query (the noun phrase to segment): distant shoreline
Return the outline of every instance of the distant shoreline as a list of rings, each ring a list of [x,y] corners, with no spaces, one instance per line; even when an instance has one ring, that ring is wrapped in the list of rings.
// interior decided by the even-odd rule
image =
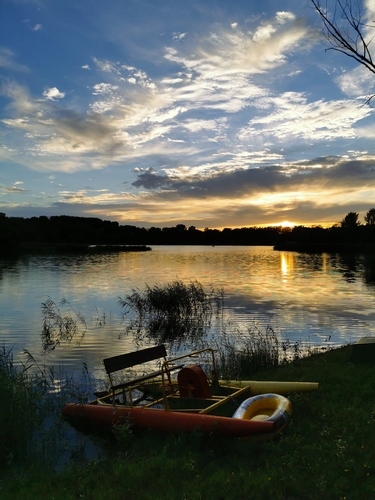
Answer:
[[[62,244],[54,243],[48,243],[44,244],[38,243],[22,243],[15,251],[15,253],[22,254],[29,254],[27,253],[36,254],[57,254],[68,253],[93,254],[104,253],[127,252],[137,252],[152,251],[151,247],[144,245],[113,245],[109,244],[97,245],[77,244],[61,243]]]
[[[76,243],[33,243],[23,243],[14,247],[6,247],[0,248],[0,256],[7,257],[29,254],[40,254],[44,255],[53,254],[94,254],[124,252],[141,252],[152,251],[151,247],[147,245],[96,244],[92,245]],[[275,245],[265,245],[272,246],[275,251],[291,251],[295,252],[316,254],[323,253],[337,253],[368,254],[375,253],[375,244],[370,244],[364,245],[360,243],[329,243],[319,242],[315,243],[281,242]],[[228,245],[219,243],[215,245],[200,245],[190,244],[187,246],[215,246],[219,247]],[[232,245],[235,246],[261,246],[256,244]],[[176,244],[164,244],[161,246],[176,246]]]
[[[313,243],[282,242],[274,246],[274,250],[279,251],[292,251],[304,253],[371,253],[375,253],[375,244],[370,244],[364,245],[360,243],[325,243],[323,242]]]

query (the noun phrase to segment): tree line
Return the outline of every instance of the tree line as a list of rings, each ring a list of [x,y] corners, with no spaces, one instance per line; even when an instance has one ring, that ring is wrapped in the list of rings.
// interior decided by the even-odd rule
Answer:
[[[36,245],[40,247],[47,244],[66,245],[168,245],[187,245],[244,244],[273,245],[279,231],[277,227],[261,228],[256,227],[237,229],[226,228],[222,230],[210,229],[199,230],[194,226],[187,227],[183,224],[179,224],[174,227],[153,227],[147,228],[130,225],[121,225],[116,222],[89,217],[61,216],[44,216],[28,218],[8,217],[0,212],[0,245],[4,248],[12,248]]]
[[[279,249],[304,250],[310,251],[373,250],[375,246],[375,207],[366,212],[363,225],[359,219],[359,214],[351,211],[338,223],[329,228],[318,226],[308,227],[304,226],[284,227],[279,226],[231,228],[198,230],[195,226],[187,227],[183,224],[165,228],[153,227],[147,228],[128,225],[121,225],[117,222],[88,217],[62,216],[44,216],[27,218],[7,217],[5,213],[0,213],[0,250],[2,254],[43,249],[80,250],[83,246],[94,245],[255,245],[269,245]]]

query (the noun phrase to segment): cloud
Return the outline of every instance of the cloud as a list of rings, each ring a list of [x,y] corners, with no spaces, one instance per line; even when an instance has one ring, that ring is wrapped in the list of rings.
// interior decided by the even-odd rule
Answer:
[[[263,168],[252,168],[223,172],[219,170],[213,175],[178,176],[178,168],[176,175],[160,174],[150,168],[137,171],[137,187],[144,190],[136,194],[126,190],[117,192],[107,189],[96,189],[59,190],[59,200],[41,214],[61,213],[106,218],[147,226],[154,225],[168,226],[179,223],[201,227],[223,227],[223,220],[226,227],[242,227],[254,224],[272,224],[283,219],[315,224],[320,223],[331,225],[342,219],[345,214],[352,210],[366,212],[369,208],[368,201],[371,197],[375,167],[375,157],[367,157],[355,152],[343,159],[335,156],[317,158],[303,162],[296,162],[287,166],[274,165]]]
[[[364,5],[365,9],[364,14],[365,19],[364,26],[366,37],[366,38],[370,44],[373,39],[373,31],[375,15],[375,4],[373,0],[364,0]]]
[[[252,225],[254,220],[258,224],[274,224],[282,218],[305,224],[314,223],[333,225],[355,206],[357,211],[369,210],[368,201],[373,195],[373,180],[375,172],[375,157],[356,154],[343,159],[336,157],[322,157],[303,162],[290,163],[286,165],[274,165],[262,168],[245,168],[226,172],[218,170],[212,175],[200,175],[181,177],[177,175],[159,174],[151,170],[139,172],[135,183],[138,188],[143,187],[149,194],[137,199],[145,203],[144,207],[138,209],[137,217],[141,217],[145,210],[155,207],[155,219],[167,217],[168,210],[186,224],[183,214],[189,214],[189,223],[199,227],[203,224],[212,227],[222,227],[224,220],[227,227],[244,226]]]
[[[86,110],[71,108],[65,94],[55,87],[45,89],[43,95],[45,102],[31,96],[27,88],[19,85],[8,85],[3,93],[12,101],[7,109],[11,113],[2,121],[10,128],[23,132],[24,151],[26,155],[24,163],[35,169],[69,171],[103,168],[110,162],[130,162],[134,158],[150,157],[156,154],[202,154],[201,161],[205,162],[205,156],[212,152],[212,144],[221,143],[230,147],[233,139],[227,136],[232,126],[223,114],[236,114],[264,100],[269,92],[265,87],[252,83],[251,79],[254,74],[279,66],[285,59],[286,52],[294,49],[294,42],[307,36],[307,30],[290,15],[284,13],[278,15],[266,25],[273,25],[274,33],[266,57],[259,52],[262,42],[253,40],[256,29],[252,32],[243,32],[237,27],[223,28],[199,41],[199,45],[193,46],[193,41],[178,45],[180,52],[167,48],[166,57],[180,66],[179,71],[161,77],[159,81],[154,82],[144,70],[122,62],[94,57],[96,76],[100,72],[103,78],[91,85],[92,99]],[[208,110],[215,114],[210,120],[203,119],[199,114]],[[178,33],[178,38],[187,41],[184,33]]]
[[[251,119],[248,126],[242,129],[239,136],[244,139],[258,135],[268,134],[280,140],[295,138],[309,140],[313,137],[315,141],[331,140],[339,138],[354,138],[356,133],[353,127],[355,124],[373,113],[372,108],[360,106],[358,102],[350,100],[333,100],[329,101],[321,100],[310,103],[302,93],[288,92],[276,97],[270,96],[267,100],[267,108],[262,114]]]
[[[17,63],[15,60],[15,56],[14,52],[10,49],[6,47],[0,47],[0,68],[7,70],[19,72],[29,72],[29,68],[25,65]]]
[[[121,74],[121,70],[118,64],[119,63],[114,63],[108,60],[102,60],[95,57],[93,60],[99,70],[105,72],[119,74]]]
[[[375,93],[375,87],[374,74],[364,67],[360,65],[360,66],[351,71],[347,71],[342,74],[336,78],[337,83],[343,93],[350,97],[362,97],[368,96]]]
[[[107,119],[98,113],[89,113],[85,116],[72,110],[60,109],[54,109],[50,116],[53,120],[55,134],[46,139],[40,144],[39,151],[47,153],[49,152],[55,154],[59,152],[74,153],[87,153],[92,151],[99,152],[101,148],[105,148],[108,153],[111,149],[115,148],[116,140],[114,137],[115,130]]]
[[[100,95],[111,94],[116,91],[120,89],[118,85],[112,85],[108,83],[101,83],[93,86],[93,91],[94,89],[93,95]]]
[[[165,56],[167,60],[177,63],[190,71],[194,71],[206,77],[210,78],[242,72],[249,74],[257,74],[277,67],[285,61],[287,52],[295,49],[296,45],[307,46],[311,37],[309,29],[305,26],[291,13],[278,14],[275,18],[261,24],[252,32],[244,32],[234,27],[229,31],[222,30],[201,41],[199,46],[193,53],[187,45],[184,55],[173,47],[167,47]]]
[[[23,184],[21,183],[17,183],[17,182],[13,184],[15,185],[9,186],[1,186],[1,190],[5,193],[11,193],[15,194],[19,193],[21,194],[26,193],[30,190],[19,187],[18,184]]]
[[[362,160],[355,157],[344,160],[334,157],[317,159],[306,163],[290,165],[288,171],[281,166],[274,166],[263,169],[247,169],[226,173],[217,173],[209,178],[198,176],[181,179],[176,176],[161,175],[148,168],[138,173],[138,187],[143,187],[145,191],[135,196],[128,192],[116,193],[104,193],[62,192],[61,202],[89,208],[98,214],[99,209],[119,220],[147,220],[149,224],[170,225],[172,220],[198,226],[222,227],[223,219],[227,227],[248,226],[255,220],[259,223],[269,224],[277,222],[281,217],[285,219],[316,223],[320,221],[333,224],[339,220],[356,205],[356,210],[368,210],[368,190],[372,188],[372,181],[374,174],[375,158]],[[358,195],[361,191],[364,195],[362,199]]]
[[[184,33],[173,33],[172,37],[174,41],[179,41],[183,40],[186,36],[188,34]]]
[[[210,175],[201,175],[181,177],[177,175],[159,174],[150,169],[137,174],[137,180],[132,183],[136,187],[142,187],[169,201],[179,198],[215,199],[238,200],[250,200],[254,204],[271,204],[278,200],[309,199],[314,196],[318,205],[321,197],[326,201],[326,196],[336,197],[349,196],[350,191],[367,190],[372,189],[372,180],[375,173],[375,157],[359,158],[354,157],[342,159],[336,157],[320,158],[306,162],[297,162],[293,164],[268,166],[261,168],[245,168],[228,172],[218,171]]]
[[[221,227],[223,219],[228,227],[251,225],[251,221],[267,224],[277,222],[281,217],[296,221],[303,220],[305,224],[318,223],[334,224],[355,206],[358,211],[368,210],[368,201],[372,188],[372,181],[375,171],[375,158],[359,159],[354,158],[341,159],[333,157],[330,158],[318,158],[305,164],[289,165],[288,169],[278,165],[261,169],[247,169],[226,173],[218,173],[210,178],[199,177],[184,179],[157,174],[151,171],[141,172],[138,176],[138,184],[154,194],[145,198],[144,210],[154,208],[160,218],[169,210],[178,214],[187,211],[196,225],[200,226],[199,220],[212,227]],[[161,209],[161,200],[165,201]]]
[[[65,97],[65,94],[61,92],[55,87],[51,88],[47,88],[43,93],[43,95],[46,99],[53,100],[61,99]]]
[[[205,130],[210,131],[208,130],[215,131],[219,131],[227,127],[227,119],[224,117],[216,120],[195,119],[189,119],[184,121],[181,125],[183,127],[194,133],[200,132]]]
[[[11,100],[11,101],[6,110],[11,113],[12,117],[4,120],[11,125],[14,122],[15,127],[18,128],[19,124],[26,125],[30,115],[37,114],[40,107],[40,103],[31,97],[27,88],[14,82],[9,82],[1,87],[1,94]]]
[[[43,93],[45,100],[32,98],[25,87],[12,83],[3,87],[3,94],[12,100],[7,109],[14,117],[2,120],[9,128],[16,130],[22,130],[25,137],[31,140],[30,152],[32,152],[32,157],[24,161],[27,165],[41,170],[74,171],[88,168],[84,161],[79,155],[86,153],[96,152],[99,156],[98,160],[92,159],[90,168],[102,168],[103,164],[100,158],[111,153],[117,144],[116,131],[109,121],[99,113],[89,112],[84,115],[76,111],[60,106],[58,100],[65,96],[56,88],[47,89]],[[65,155],[68,160],[53,158],[54,155]],[[46,164],[42,161],[48,157]]]

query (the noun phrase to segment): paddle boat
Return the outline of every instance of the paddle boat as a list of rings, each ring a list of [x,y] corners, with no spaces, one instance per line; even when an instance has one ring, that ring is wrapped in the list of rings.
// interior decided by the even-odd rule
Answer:
[[[291,392],[316,390],[319,384],[306,382],[247,381],[240,386],[233,383],[224,383],[217,379],[214,349],[207,348],[169,359],[164,345],[157,346],[109,358],[103,360],[110,384],[109,390],[96,394],[97,398],[92,402],[85,404],[68,403],[62,410],[63,416],[74,426],[83,430],[103,431],[124,424],[137,428],[171,432],[192,432],[196,430],[205,433],[216,433],[223,436],[242,438],[248,438],[252,436],[273,437],[284,429],[291,415],[291,402],[284,396]],[[160,369],[121,382],[115,377],[120,371],[146,365],[157,360],[160,362]],[[206,360],[202,366],[191,361],[203,356]],[[172,373],[178,371],[177,379],[172,379]]]

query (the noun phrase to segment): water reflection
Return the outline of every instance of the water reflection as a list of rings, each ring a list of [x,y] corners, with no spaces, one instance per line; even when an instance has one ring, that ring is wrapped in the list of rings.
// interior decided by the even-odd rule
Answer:
[[[340,260],[341,270],[343,277],[346,281],[353,283],[357,280],[358,275],[358,271],[361,266],[361,261],[359,256],[347,254],[348,255],[344,255],[340,256]]]
[[[358,337],[375,335],[375,311],[373,306],[375,295],[375,260],[369,256],[350,256],[319,254],[309,255],[290,252],[276,252],[270,247],[154,247],[151,252],[87,255],[23,257],[17,261],[0,261],[0,342],[14,348],[15,355],[25,348],[34,353],[41,353],[41,336],[43,320],[41,305],[49,298],[58,305],[63,297],[85,318],[87,329],[83,337],[62,340],[49,354],[47,362],[56,362],[75,370],[84,359],[99,374],[103,358],[133,349],[137,341],[136,335],[127,331],[128,323],[124,319],[117,300],[137,288],[143,289],[145,285],[170,283],[177,279],[187,283],[195,279],[208,289],[212,284],[225,290],[224,310],[226,318],[226,328],[235,334],[252,323],[262,327],[269,325],[277,332],[288,337],[291,342],[307,340],[314,344],[320,344],[329,338],[331,343],[340,344],[353,341]],[[219,322],[213,321],[204,335],[214,336]]]
[[[289,253],[284,252],[280,252],[281,268],[281,272],[284,277],[288,275],[291,270],[293,263],[292,255]]]
[[[375,287],[375,256],[371,255],[366,255],[363,259],[363,269],[362,274],[364,282],[371,287]]]

